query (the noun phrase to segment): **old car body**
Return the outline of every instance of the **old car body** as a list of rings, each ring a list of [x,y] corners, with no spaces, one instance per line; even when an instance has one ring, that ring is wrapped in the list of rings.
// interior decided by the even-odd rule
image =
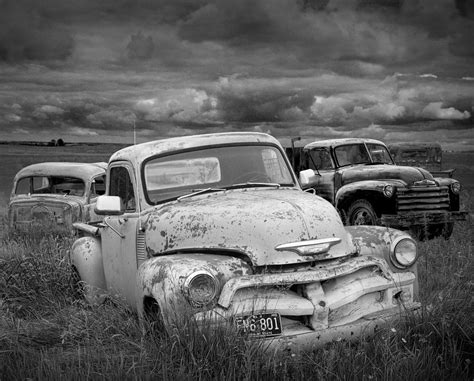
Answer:
[[[410,229],[422,238],[430,238],[440,235],[447,237],[451,235],[453,224],[456,220],[465,220],[467,213],[460,210],[460,184],[457,180],[449,178],[434,178],[432,174],[425,169],[417,167],[396,165],[384,143],[373,139],[348,138],[318,141],[306,145],[300,155],[300,160],[298,164],[302,171],[304,187],[315,189],[317,194],[322,196],[336,206],[348,225],[381,225],[403,229]]]
[[[96,212],[106,215],[100,224],[74,224],[83,236],[74,242],[71,252],[71,262],[84,287],[86,298],[93,303],[107,294],[119,295],[142,316],[158,319],[169,330],[184,314],[201,324],[234,325],[237,330],[259,338],[269,348],[316,346],[331,340],[358,337],[419,307],[417,300],[416,243],[409,235],[397,230],[379,227],[345,227],[334,207],[324,199],[302,191],[280,144],[274,137],[259,133],[222,133],[181,137],[145,143],[126,148],[113,154],[108,165],[106,195],[98,198]]]
[[[443,169],[442,164],[442,149],[440,143],[429,143],[407,142],[401,143],[394,143],[387,145],[396,164],[400,165],[420,167],[426,169],[435,177],[453,177],[455,170],[454,168],[448,169]]]
[[[107,164],[105,162],[93,163],[49,162],[43,162],[30,165],[20,170],[15,177],[8,207],[9,225],[14,228],[21,228],[39,225],[66,231],[73,231],[73,222],[96,220],[100,218],[94,213],[93,205],[98,196],[105,193],[105,172]]]

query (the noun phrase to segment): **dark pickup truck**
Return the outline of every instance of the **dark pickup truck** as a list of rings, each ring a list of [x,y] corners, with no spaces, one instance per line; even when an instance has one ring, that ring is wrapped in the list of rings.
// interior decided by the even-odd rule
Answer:
[[[460,184],[457,180],[447,177],[435,177],[428,170],[418,167],[396,165],[386,145],[380,141],[371,139],[348,138],[318,141],[308,144],[302,148],[288,148],[287,153],[296,173],[300,173],[300,181],[303,189],[313,188],[317,194],[331,202],[337,209],[346,225],[380,225],[408,230],[421,239],[428,239],[440,236],[447,238],[451,236],[455,221],[467,219],[467,212],[460,211]]]

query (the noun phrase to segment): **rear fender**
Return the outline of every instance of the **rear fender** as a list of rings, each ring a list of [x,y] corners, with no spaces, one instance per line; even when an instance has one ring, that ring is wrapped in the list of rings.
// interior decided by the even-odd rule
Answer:
[[[79,274],[80,278],[85,284],[86,288],[85,297],[90,302],[98,302],[97,298],[101,298],[106,292],[107,288],[103,266],[100,237],[85,236],[78,239],[73,243],[70,256],[72,265],[75,267]]]

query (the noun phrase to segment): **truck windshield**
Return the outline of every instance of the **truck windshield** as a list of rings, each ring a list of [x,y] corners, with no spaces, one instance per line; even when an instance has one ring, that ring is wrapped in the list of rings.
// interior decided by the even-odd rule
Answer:
[[[182,152],[152,159],[147,161],[144,166],[144,182],[148,201],[154,204],[162,202],[205,189],[213,189],[220,190],[237,187],[235,185],[250,186],[260,185],[265,186],[276,184],[283,186],[295,186],[294,180],[290,170],[281,153],[276,147],[265,145],[233,145]]]
[[[370,158],[366,148],[364,144],[349,144],[336,147],[334,151],[339,166],[345,166],[349,165],[358,164],[370,163]]]
[[[357,144],[351,144],[339,146],[335,148],[335,153],[339,166],[344,166],[358,164],[393,164],[392,159],[387,149],[384,145],[376,144],[366,144],[361,143]]]
[[[367,144],[367,147],[370,153],[372,160],[373,163],[391,164],[395,164],[394,163],[387,149],[384,145],[376,144]]]

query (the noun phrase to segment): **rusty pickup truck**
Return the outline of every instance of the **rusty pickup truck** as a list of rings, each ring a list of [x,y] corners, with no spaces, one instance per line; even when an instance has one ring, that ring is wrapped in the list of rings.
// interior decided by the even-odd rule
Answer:
[[[417,274],[417,244],[406,232],[380,227],[345,227],[335,208],[327,201],[302,190],[280,143],[273,137],[260,133],[220,133],[157,140],[125,148],[113,154],[108,164],[106,194],[97,198],[96,213],[104,217],[102,222],[95,224],[75,223],[82,236],[75,241],[70,254],[76,283],[88,301],[97,302],[111,294],[118,295],[141,316],[156,319],[166,332],[185,315],[201,324],[234,327],[236,331],[256,338],[267,348],[304,348],[318,346],[333,340],[360,337],[419,308]]]
[[[456,179],[443,177],[435,178],[428,170],[417,167],[396,165],[385,144],[380,141],[372,139],[344,138],[318,141],[305,145],[303,149],[287,151],[296,170],[300,171],[300,180],[303,188],[313,188],[317,194],[326,199],[334,205],[347,225],[381,225],[411,231],[417,238],[428,239],[440,236],[447,238],[451,236],[455,221],[467,219],[467,212],[460,210],[460,195],[461,185]]]
[[[73,231],[72,223],[79,221],[83,222],[100,219],[94,212],[94,205],[97,197],[105,193],[105,174],[107,163],[103,162],[93,163],[49,162],[43,162],[30,165],[20,170],[15,177],[8,207],[8,220],[11,228],[20,229],[40,226],[47,229],[69,232]]]
[[[395,143],[388,145],[391,154],[396,164],[400,165],[421,167],[427,170],[435,177],[448,177],[452,178],[456,168],[445,169],[443,166],[442,159],[443,155],[441,145],[438,143],[427,143],[405,142],[403,143]]]

